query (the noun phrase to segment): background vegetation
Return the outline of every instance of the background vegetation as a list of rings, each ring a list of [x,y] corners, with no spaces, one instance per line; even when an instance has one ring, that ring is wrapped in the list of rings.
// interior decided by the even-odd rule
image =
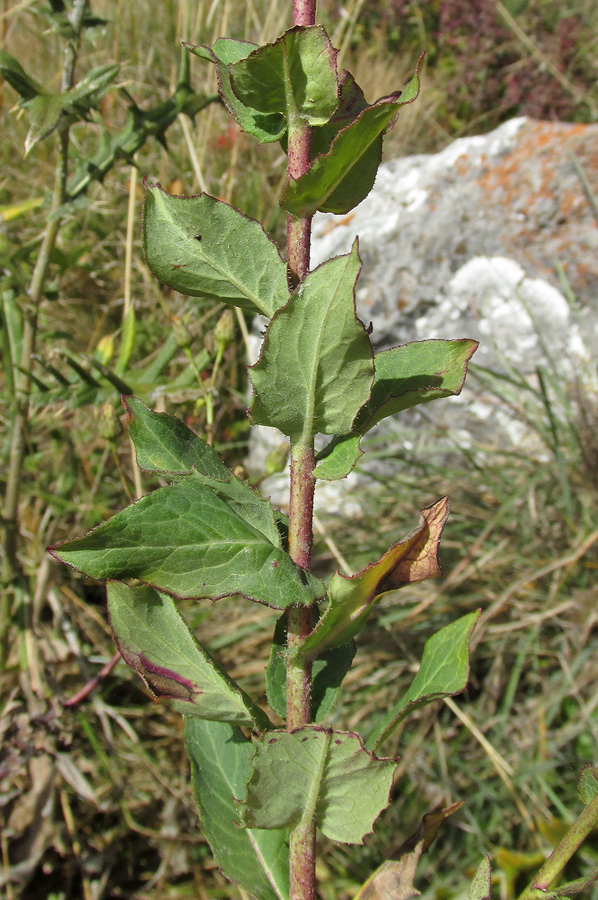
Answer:
[[[114,368],[123,343],[123,313],[133,306],[137,325],[125,374],[145,402],[178,415],[201,434],[206,432],[206,380],[214,375],[214,328],[222,311],[160,289],[146,270],[139,242],[142,188],[135,169],[124,158],[70,208],[62,226],[41,311],[25,469],[21,486],[19,558],[25,578],[4,589],[12,604],[8,662],[0,678],[0,888],[9,900],[225,897],[239,895],[214,869],[197,825],[178,716],[147,698],[137,677],[120,663],[92,694],[71,707],[64,704],[114,656],[101,587],[55,566],[44,550],[48,544],[89,529],[156,481],[135,479],[128,440],[121,428],[118,389],[104,374]],[[426,897],[460,897],[481,853],[491,853],[501,900],[509,900],[574,817],[577,770],[597,759],[598,709],[596,630],[598,403],[595,394],[565,394],[557,368],[547,361],[543,392],[536,383],[492,381],[497,396],[517,409],[544,442],[543,462],[483,447],[450,471],[440,465],[432,447],[400,460],[364,518],[319,536],[321,572],[330,571],[341,553],[356,569],[416,523],[418,508],[449,491],[453,509],[443,544],[444,579],[387,597],[363,642],[334,723],[351,728],[364,716],[376,717],[400,691],[429,634],[459,614],[483,607],[469,694],[457,703],[426,707],[395,740],[403,764],[390,807],[364,848],[321,846],[322,900],[350,899],[371,870],[396,850],[426,812],[442,803],[466,798],[466,806],[446,826],[421,870],[420,886]],[[421,99],[405,111],[386,148],[387,156],[437,150],[457,136],[487,130],[515,114],[594,122],[598,105],[598,10],[594,1],[507,0],[378,0],[321,0],[318,13],[370,100],[405,83],[423,46],[429,49]],[[178,0],[139,4],[117,0],[92,4],[110,22],[87,33],[78,71],[119,60],[120,74],[89,123],[72,127],[72,164],[97,152],[101,118],[114,135],[124,126],[130,98],[145,109],[172,95],[180,68],[180,40],[207,43],[226,34],[258,41],[273,39],[290,24],[290,4],[279,0]],[[151,137],[135,156],[138,171],[176,193],[209,192],[231,201],[274,228],[283,226],[277,202],[285,165],[276,148],[259,147],[236,129],[214,103],[190,119],[181,114],[166,132],[167,149]],[[0,243],[1,329],[14,335],[39,245],[54,175],[56,140],[50,136],[23,159],[27,120],[14,109],[17,94],[6,83],[0,86]],[[189,619],[238,680],[258,689],[275,615],[252,604],[190,605]],[[1,44],[48,90],[59,90],[63,42],[35,0],[3,1],[0,13]],[[240,329],[215,373],[214,441],[233,467],[242,463],[246,447],[244,343]],[[14,402],[7,367],[0,378],[2,471],[6,466]],[[192,60],[193,89],[209,97],[215,91],[208,66]],[[597,864],[598,847],[588,844],[580,855],[578,875]]]

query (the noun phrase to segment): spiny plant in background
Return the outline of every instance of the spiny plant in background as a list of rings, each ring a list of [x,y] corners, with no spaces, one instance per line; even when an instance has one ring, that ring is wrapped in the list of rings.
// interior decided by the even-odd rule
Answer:
[[[19,558],[19,504],[23,471],[27,452],[32,407],[41,395],[44,405],[61,398],[74,407],[100,403],[132,388],[141,394],[158,384],[157,380],[178,349],[176,334],[167,339],[157,357],[134,371],[128,368],[135,344],[135,312],[132,306],[124,306],[119,353],[109,366],[114,348],[112,341],[102,342],[91,359],[85,362],[69,351],[63,351],[60,368],[37,355],[40,311],[45,300],[56,298],[56,289],[48,279],[51,264],[61,257],[56,246],[61,227],[77,212],[91,184],[103,180],[109,171],[121,163],[133,163],[136,152],[152,137],[166,146],[166,131],[181,112],[192,118],[219,97],[196,94],[190,86],[188,57],[184,53],[175,92],[168,100],[144,111],[124,91],[128,104],[128,119],[124,129],[112,135],[100,117],[100,100],[112,86],[121,66],[115,63],[94,68],[78,82],[74,76],[81,42],[107,21],[91,12],[89,0],[75,0],[71,8],[58,0],[40,11],[65,41],[64,58],[60,92],[50,93],[30,75],[16,58],[0,48],[0,75],[19,95],[18,107],[29,116],[29,128],[25,143],[26,157],[43,140],[54,134],[58,136],[55,180],[41,241],[15,245],[0,243],[0,345],[4,359],[11,432],[2,515],[3,546],[2,581],[4,587],[0,602],[0,671],[4,668],[11,614],[24,596],[14,585],[23,573]],[[69,175],[72,125],[94,119],[100,135],[98,150],[90,159],[80,158]],[[32,198],[26,202],[2,208],[2,220],[7,220],[44,204],[43,198]],[[168,383],[172,390],[188,387],[198,369],[210,361],[205,351],[181,379]],[[64,253],[64,270],[73,265],[73,258]]]
[[[51,547],[55,557],[96,579],[107,580],[109,616],[120,653],[157,697],[167,698],[185,717],[185,737],[202,829],[224,874],[260,900],[312,900],[315,896],[316,828],[333,841],[360,844],[388,802],[397,760],[378,755],[386,739],[415,708],[465,689],[469,667],[469,643],[478,613],[463,616],[428,639],[419,670],[409,688],[368,735],[338,731],[326,724],[354,658],[355,642],[378,599],[385,593],[439,574],[436,552],[449,509],[446,497],[423,509],[416,529],[355,576],[334,574],[327,585],[310,572],[315,481],[342,479],[361,456],[360,438],[384,418],[416,405],[461,392],[475,340],[428,340],[374,353],[368,332],[355,313],[355,291],[361,265],[358,247],[309,271],[311,220],[317,210],[346,214],[370,192],[380,162],[383,133],[394,124],[401,107],[418,97],[420,62],[409,86],[370,105],[349,72],[337,73],[336,53],[324,29],[315,25],[315,4],[295,0],[292,28],[270,45],[221,38],[211,47],[189,47],[190,52],[216,66],[221,98],[238,124],[262,143],[279,141],[288,154],[288,180],[280,201],[288,216],[286,264],[259,222],[206,193],[192,199],[169,195],[156,184],[146,189],[143,239],[149,266],[160,281],[187,295],[214,299],[270,318],[258,362],[249,370],[254,393],[249,416],[254,424],[276,427],[290,439],[290,505],[288,518],[227,469],[213,449],[176,418],[152,411],[135,396],[122,397],[139,468],[171,480],[86,535]],[[280,611],[265,677],[269,708],[286,723],[281,727],[239,687],[191,633],[176,609],[176,598],[259,602]],[[361,889],[360,898],[412,897],[417,862],[459,803],[423,817],[420,829]],[[528,890],[526,900],[549,887],[575,849],[571,841]],[[593,770],[586,780],[585,829],[598,821],[598,781]],[[490,863],[484,859],[471,885],[474,900],[490,896]],[[313,441],[319,433],[332,438],[325,450],[316,455]]]

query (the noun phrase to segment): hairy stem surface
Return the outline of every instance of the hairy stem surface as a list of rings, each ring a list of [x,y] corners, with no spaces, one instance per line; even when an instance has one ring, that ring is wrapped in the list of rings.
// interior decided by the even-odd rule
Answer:
[[[294,561],[308,572],[311,567],[311,550],[313,537],[314,459],[313,437],[308,441],[291,447],[291,488],[289,518],[289,550]],[[300,824],[290,833],[290,900],[315,900],[315,821],[309,820]],[[289,662],[287,670],[287,731],[311,723],[311,663]],[[304,280],[309,271],[311,228],[311,218],[287,217],[287,261],[289,280],[293,288]],[[288,139],[288,163],[287,170],[289,178],[298,178],[308,170],[311,156],[311,128],[301,118],[290,111]],[[292,650],[311,630],[311,608],[290,608],[288,619],[288,647]],[[316,0],[293,0],[293,25],[309,26],[315,24]]]
[[[315,480],[313,476],[314,458],[313,445],[306,448],[293,448],[291,454],[291,489],[289,547],[292,558],[306,570],[310,570],[312,537],[313,501]],[[290,834],[290,900],[312,900],[315,896],[315,823],[311,818],[300,823]],[[287,730],[291,731],[311,722],[311,692],[312,680],[311,663],[297,663],[290,661],[287,668]],[[288,648],[292,650],[311,630],[311,607],[290,607],[288,617]]]

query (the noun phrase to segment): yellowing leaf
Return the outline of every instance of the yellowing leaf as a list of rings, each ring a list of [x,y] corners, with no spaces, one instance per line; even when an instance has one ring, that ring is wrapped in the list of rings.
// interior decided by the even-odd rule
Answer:
[[[398,860],[388,860],[379,867],[363,886],[354,900],[409,900],[420,895],[413,883],[417,867],[422,850],[422,841],[414,850],[404,855]]]
[[[423,510],[417,528],[404,539],[393,546],[378,562],[371,564],[359,574],[351,577],[342,576],[338,571],[332,578],[329,589],[330,602],[327,610],[315,629],[297,650],[298,655],[313,658],[324,650],[339,646],[351,640],[362,628],[376,599],[383,594],[407,584],[423,580],[440,574],[437,556],[440,537],[448,515],[448,498],[445,497]]]
[[[447,807],[425,815],[416,831],[401,845],[394,858],[383,863],[363,885],[355,900],[408,900],[419,895],[413,884],[417,866],[421,855],[427,851],[435,839],[443,822],[463,806],[463,802],[458,802]]]

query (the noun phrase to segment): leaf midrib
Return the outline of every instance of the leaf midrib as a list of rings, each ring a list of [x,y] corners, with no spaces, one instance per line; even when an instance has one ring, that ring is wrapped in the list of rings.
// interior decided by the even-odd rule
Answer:
[[[267,549],[271,548],[280,552],[280,548],[276,548],[267,538],[257,536],[253,539],[228,539],[197,541],[190,543],[178,542],[174,545],[166,544],[159,544],[155,545],[148,543],[142,545],[138,543],[132,544],[123,543],[116,546],[100,548],[93,551],[97,556],[113,553],[119,553],[124,551],[139,550],[146,551],[148,550],[170,552],[181,549],[194,549],[207,547],[234,546],[263,546]],[[89,552],[91,548],[81,548],[77,550],[65,551],[65,553],[74,552]]]

